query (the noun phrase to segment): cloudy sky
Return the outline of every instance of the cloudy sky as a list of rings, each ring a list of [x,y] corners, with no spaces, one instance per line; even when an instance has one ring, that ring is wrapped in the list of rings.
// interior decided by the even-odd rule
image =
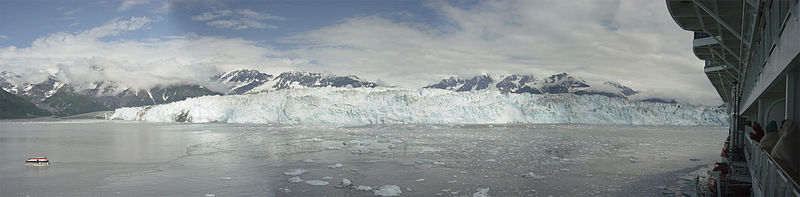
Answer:
[[[122,1],[82,0],[49,1],[41,0],[1,0],[0,5],[0,70],[10,71],[24,76],[30,81],[42,80],[51,73],[58,73],[67,80],[74,82],[113,79],[134,87],[148,87],[153,85],[201,81],[219,72],[243,68],[255,69],[274,74],[291,70],[307,71],[343,75],[356,75],[364,79],[411,88],[421,87],[450,76],[468,76],[482,73],[504,75],[515,73],[532,74],[541,78],[557,73],[566,72],[590,81],[615,81],[650,94],[674,96],[681,100],[701,104],[717,104],[721,102],[702,71],[703,63],[692,55],[691,33],[680,29],[670,18],[664,1],[620,0],[559,0],[481,1],[465,0],[443,1],[399,1],[357,0],[329,1],[310,0],[260,1],[195,0],[126,0]],[[102,72],[91,69],[98,66],[103,67]]]

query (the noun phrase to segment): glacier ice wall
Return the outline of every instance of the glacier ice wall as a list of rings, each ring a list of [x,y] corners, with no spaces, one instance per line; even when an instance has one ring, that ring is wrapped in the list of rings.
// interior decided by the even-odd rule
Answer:
[[[305,124],[337,124],[354,125],[377,124],[521,124],[554,123],[621,124],[644,125],[703,125],[726,126],[728,122],[724,111],[714,107],[641,102],[595,95],[551,94],[506,94],[489,90],[483,91],[461,92],[433,89],[407,89],[385,88],[366,89],[356,88],[301,88],[246,95],[208,96],[188,99],[184,101],[152,106],[120,108],[109,118],[121,120],[135,120],[155,122],[215,122],[238,123]]]

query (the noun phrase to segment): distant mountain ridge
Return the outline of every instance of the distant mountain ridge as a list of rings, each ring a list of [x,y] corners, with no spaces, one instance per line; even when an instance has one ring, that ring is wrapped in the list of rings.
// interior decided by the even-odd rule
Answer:
[[[363,80],[353,75],[344,76],[330,75],[326,75],[319,73],[292,71],[282,73],[276,76],[260,72],[256,70],[241,69],[233,71],[221,73],[211,78],[211,81],[231,87],[229,91],[224,94],[249,94],[270,91],[303,87],[341,87],[364,88],[373,88],[379,86],[375,83]]]
[[[422,88],[442,89],[460,92],[490,89],[494,89],[504,93],[554,94],[563,94],[568,93],[578,95],[602,95],[610,97],[623,98],[629,98],[640,93],[640,92],[617,82],[606,81],[601,83],[591,83],[565,73],[559,73],[538,80],[534,75],[519,74],[515,74],[499,77],[487,74],[478,75],[471,78],[450,77],[442,80],[438,83],[432,84]],[[637,98],[637,101],[665,103],[675,103],[675,99],[657,98],[647,98],[643,99]]]
[[[21,77],[13,73],[5,71],[0,72],[0,88],[11,94],[25,99],[39,108],[60,116],[64,116],[127,107],[162,104],[208,95],[229,95],[248,94],[303,87],[340,87],[369,88],[378,87],[375,83],[362,80],[355,76],[345,76],[327,75],[316,73],[292,71],[282,73],[276,76],[253,70],[242,69],[234,71],[220,73],[209,79],[208,84],[216,84],[228,88],[223,91],[213,91],[205,86],[191,83],[158,86],[147,89],[137,89],[126,87],[121,87],[117,81],[99,81],[87,83],[70,83],[61,81],[55,76],[50,76],[44,81],[37,83],[21,83]],[[102,71],[102,68],[95,68],[96,71]]]
[[[51,114],[44,110],[38,108],[24,98],[13,94],[6,91],[0,88],[0,119],[9,119],[32,118],[44,116],[48,116]]]
[[[127,107],[162,104],[208,95],[231,95],[252,94],[280,90],[310,87],[367,88],[380,87],[377,83],[367,81],[353,75],[342,76],[308,72],[293,71],[285,72],[275,75],[264,73],[257,70],[240,69],[219,73],[209,78],[207,82],[198,82],[158,86],[145,89],[139,89],[121,86],[117,81],[99,81],[84,83],[72,83],[62,81],[54,75],[39,83],[22,83],[23,79],[14,73],[4,71],[0,72],[0,88],[12,95],[21,98],[50,113],[62,116]],[[444,89],[461,92],[483,90],[496,90],[503,93],[556,94],[568,93],[578,95],[602,95],[610,97],[628,98],[639,92],[619,83],[611,82],[592,84],[565,73],[559,73],[539,80],[532,75],[516,74],[500,77],[484,74],[468,78],[451,77],[422,88]],[[640,101],[651,102],[674,103],[675,99],[655,98],[640,99]],[[93,67],[95,71],[102,72],[103,68]],[[209,89],[206,85],[217,88]]]

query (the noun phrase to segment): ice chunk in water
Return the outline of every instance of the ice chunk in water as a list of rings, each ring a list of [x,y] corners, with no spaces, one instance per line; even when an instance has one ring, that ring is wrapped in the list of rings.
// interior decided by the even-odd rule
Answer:
[[[542,179],[546,178],[545,176],[541,176],[534,174],[536,173],[530,172],[528,173],[523,175],[523,177],[527,178],[538,179]]]
[[[473,194],[472,197],[489,197],[488,193],[489,191],[489,187],[485,188],[478,188],[476,193]]]
[[[375,190],[373,191],[375,195],[380,196],[399,196],[402,192],[401,188],[399,186],[393,185],[383,185],[377,190]]]
[[[312,159],[303,159],[305,160],[301,160],[300,162],[307,163],[312,163],[315,161]]]
[[[324,140],[320,138],[316,138],[317,137],[313,138],[307,139],[304,141],[315,142],[323,142]]]
[[[303,174],[307,172],[306,170],[300,169],[290,169],[289,171],[283,172],[284,175],[291,176],[295,176]]]
[[[333,169],[334,168],[339,168],[344,166],[340,163],[337,163],[333,165],[329,165],[328,167]]]
[[[329,176],[324,176],[326,177],[322,177],[322,179],[328,180],[332,180],[333,178]]]
[[[371,186],[360,185],[358,186],[357,186],[356,190],[363,191],[369,191],[373,189]]]
[[[309,180],[304,182],[307,184],[317,186],[324,186],[330,184],[326,181],[318,180]]]
[[[348,179],[345,178],[343,179],[342,180],[341,186],[344,187],[350,187],[354,184],[351,183],[353,182]]]
[[[357,146],[351,149],[351,151],[352,154],[365,154],[373,152],[368,148],[364,146]]]
[[[303,182],[304,181],[300,178],[296,176],[294,177],[290,177],[292,178],[287,179],[288,182],[295,183]]]

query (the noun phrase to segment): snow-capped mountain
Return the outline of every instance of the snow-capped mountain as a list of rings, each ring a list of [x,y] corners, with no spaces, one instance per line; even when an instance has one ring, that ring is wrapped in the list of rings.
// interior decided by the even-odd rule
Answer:
[[[135,89],[124,87],[119,87],[115,81],[102,81],[86,83],[69,83],[60,81],[56,76],[50,76],[44,81],[37,83],[24,83],[20,76],[10,72],[1,72],[0,77],[0,87],[5,91],[27,99],[39,108],[52,112],[58,115],[68,115],[113,109],[120,107],[138,106],[160,104],[183,100],[190,97],[219,94],[199,85],[182,84],[156,87],[145,89]]]
[[[506,77],[495,85],[498,90],[502,92],[521,93],[527,93],[540,94],[541,91],[532,87],[537,87],[539,83],[533,75],[518,75],[514,74],[516,75],[511,75]]]
[[[230,72],[225,73],[221,73],[211,78],[211,80],[216,82],[221,83],[230,87],[230,91],[226,92],[226,94],[238,94],[253,93],[257,92],[259,86],[261,86],[275,78],[271,75],[254,70],[241,69]],[[252,91],[255,89],[257,91]]]
[[[601,95],[624,98],[637,94],[637,91],[615,82],[605,82],[594,86],[581,79],[571,76],[566,73],[560,73],[548,77],[538,81],[533,75],[524,75],[516,74],[503,77],[502,80],[497,81],[493,76],[485,74],[479,75],[469,79],[464,79],[453,77],[439,81],[439,83],[423,87],[428,88],[451,90],[460,92],[489,89],[495,89],[504,93],[554,94],[569,93],[579,95]]]
[[[576,78],[565,73],[560,73],[548,77],[544,79],[540,89],[544,93],[552,93],[550,94],[566,93],[585,92],[591,86],[586,83],[586,81]]]
[[[157,106],[120,108],[109,119],[148,121],[155,122],[214,122],[239,123],[306,124],[331,124],[354,125],[377,124],[523,124],[556,123],[618,124],[649,125],[706,125],[723,126],[728,124],[728,119],[722,108],[702,106],[641,102],[620,98],[597,95],[549,94],[507,94],[490,90],[459,92],[435,89],[363,88],[302,88],[244,95],[207,96]]]
[[[216,75],[211,80],[222,84],[232,89],[226,94],[247,94],[265,92],[270,91],[303,87],[338,87],[369,88],[378,87],[375,83],[362,80],[356,76],[351,75],[347,76],[325,75],[320,73],[302,72],[297,71],[285,72],[275,76],[267,74],[254,70],[241,69]]]

